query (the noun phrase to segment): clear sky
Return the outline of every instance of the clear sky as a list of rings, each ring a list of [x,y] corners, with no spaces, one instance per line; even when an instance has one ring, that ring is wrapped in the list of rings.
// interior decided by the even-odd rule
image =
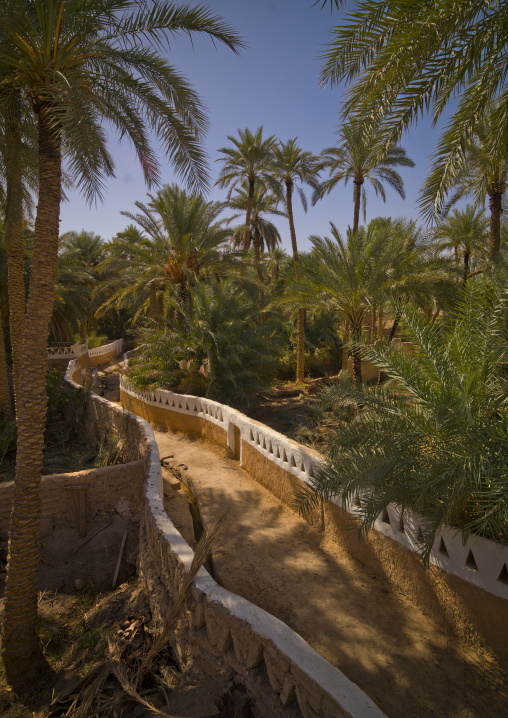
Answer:
[[[314,0],[212,0],[206,5],[233,25],[243,37],[248,46],[239,57],[223,46],[214,47],[209,38],[199,37],[192,42],[185,36],[174,39],[167,59],[187,77],[199,94],[207,109],[210,127],[205,143],[212,183],[216,180],[220,166],[217,162],[218,149],[228,144],[227,135],[237,135],[238,128],[255,130],[262,124],[266,135],[274,134],[283,141],[297,136],[300,147],[318,154],[324,148],[335,143],[342,98],[341,88],[319,88],[318,79],[321,64],[319,57],[328,40],[330,29],[341,21],[339,15],[312,5]],[[108,240],[129,223],[120,211],[133,211],[135,200],[144,201],[148,192],[137,159],[128,142],[119,143],[112,134],[110,146],[116,165],[116,178],[108,181],[104,204],[88,207],[77,191],[68,192],[69,201],[62,204],[61,232],[83,229],[93,231]],[[429,162],[429,157],[437,140],[437,131],[431,129],[429,120],[424,120],[401,142],[416,165],[415,169],[401,168],[407,196],[405,202],[390,188],[386,189],[387,199],[386,206],[367,185],[367,220],[380,215],[417,217],[416,198]],[[306,213],[295,200],[295,221],[298,244],[303,251],[309,247],[308,237],[312,234],[324,235],[329,233],[329,222],[333,221],[342,233],[353,221],[353,185],[342,185]],[[281,232],[283,248],[291,249],[286,218],[276,218],[275,222]],[[162,158],[162,183],[178,181],[171,168]],[[224,201],[226,192],[212,186],[208,198]]]

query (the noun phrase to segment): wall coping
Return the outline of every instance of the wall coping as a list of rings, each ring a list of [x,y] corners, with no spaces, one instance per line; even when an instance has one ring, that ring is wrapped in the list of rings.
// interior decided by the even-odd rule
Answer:
[[[247,622],[256,634],[271,641],[296,667],[307,675],[327,694],[343,708],[345,714],[353,718],[387,718],[384,714],[360,688],[319,654],[297,634],[280,620],[246,600],[219,586],[205,569],[201,567],[193,583],[192,592],[196,599],[206,598],[207,603],[227,609],[233,617]],[[103,403],[116,412],[128,416],[137,423],[145,437],[147,449],[147,474],[145,486],[145,498],[147,507],[163,540],[167,543],[184,570],[188,571],[195,553],[183,538],[165,512],[163,504],[163,482],[158,447],[152,428],[144,419],[113,404],[104,398],[94,395],[93,399]],[[226,406],[224,414],[217,409],[223,405],[206,400],[207,408],[214,413],[213,420],[221,423],[229,412],[244,416]],[[66,373],[66,381],[75,388],[81,388],[71,377],[76,368],[71,360]]]
[[[319,453],[248,417],[235,409],[206,398],[180,394],[160,389],[138,389],[121,375],[120,386],[123,391],[135,398],[151,405],[188,415],[200,417],[226,430],[228,447],[234,452],[234,427],[240,430],[241,439],[269,460],[308,485],[324,463],[324,457]],[[444,571],[460,578],[496,596],[508,600],[508,548],[479,536],[470,536],[464,543],[460,530],[444,525],[436,534],[429,562]],[[380,513],[374,524],[374,529],[381,534],[396,541],[412,552],[417,552],[421,544],[424,517],[410,510],[402,511],[397,505],[391,504]],[[359,516],[359,507],[352,501],[343,506],[341,497],[337,496],[331,500],[353,516]]]

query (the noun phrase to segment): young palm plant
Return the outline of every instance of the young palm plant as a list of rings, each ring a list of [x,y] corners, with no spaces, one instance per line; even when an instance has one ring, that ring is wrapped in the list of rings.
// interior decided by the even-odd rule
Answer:
[[[364,356],[391,378],[385,387],[370,389],[343,381],[336,384],[334,400],[338,406],[356,405],[361,407],[354,421],[336,428],[328,444],[326,464],[303,501],[314,502],[321,498],[340,497],[343,506],[359,498],[360,531],[367,531],[390,502],[423,515],[421,555],[428,560],[437,529],[446,523],[462,531],[465,537],[472,532],[502,543],[508,543],[508,381],[508,293],[505,280],[500,286],[478,279],[467,284],[458,307],[448,321],[434,324],[419,310],[407,303],[396,308],[403,321],[405,333],[413,343],[410,357],[394,344],[360,347]]]
[[[13,513],[11,519],[5,611],[2,634],[2,653],[10,681],[24,674],[29,656],[39,654],[36,632],[37,602],[37,571],[39,560],[40,479],[46,406],[45,382],[47,363],[46,341],[53,305],[57,259],[63,159],[87,200],[102,196],[102,179],[113,174],[113,162],[106,145],[105,124],[109,123],[132,141],[148,182],[158,181],[158,166],[150,136],[158,141],[176,169],[192,186],[203,186],[208,181],[200,141],[207,123],[198,98],[181,75],[160,56],[161,45],[172,35],[183,32],[205,34],[237,50],[240,44],[238,36],[226,25],[203,8],[180,7],[160,1],[140,6],[127,0],[67,0],[64,4],[42,0],[9,0],[3,6],[0,27],[0,50],[3,89],[11,88],[20,95],[35,117],[37,132],[39,190],[29,291],[25,317],[18,421],[18,440]]]

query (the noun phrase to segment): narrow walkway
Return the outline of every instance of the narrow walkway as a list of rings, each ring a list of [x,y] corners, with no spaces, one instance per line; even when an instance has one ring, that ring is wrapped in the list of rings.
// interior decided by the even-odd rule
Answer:
[[[322,655],[365,691],[390,718],[421,718],[441,716],[448,718],[503,718],[508,715],[508,683],[505,672],[490,656],[463,646],[439,628],[387,582],[373,575],[331,540],[326,540],[259,484],[233,461],[223,458],[213,447],[179,434],[155,431],[161,457],[172,455],[174,467],[195,486],[205,525],[229,510],[213,550],[213,575],[224,587],[242,596],[284,621]],[[164,471],[166,510],[186,539],[192,540],[192,523],[183,497],[170,471]]]

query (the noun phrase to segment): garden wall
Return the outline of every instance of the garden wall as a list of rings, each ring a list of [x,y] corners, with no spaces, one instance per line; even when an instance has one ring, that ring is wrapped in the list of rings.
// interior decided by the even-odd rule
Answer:
[[[205,569],[201,568],[194,582],[187,603],[187,610],[170,640],[182,664],[190,657],[199,663],[204,672],[213,677],[225,676],[244,685],[249,695],[255,700],[258,714],[272,718],[383,718],[383,714],[359,688],[316,652],[299,636],[283,623],[248,601],[220,587]],[[162,498],[163,489],[159,453],[152,430],[147,421],[95,395],[91,399],[91,416],[117,429],[126,425],[133,453],[144,456],[144,519],[141,524],[140,543],[140,568],[155,619],[162,623],[180,588],[183,575],[189,570],[194,554],[165,513]],[[235,441],[235,432],[228,438],[218,422],[222,421],[222,413],[209,406],[217,423],[189,415],[188,427],[198,435],[217,442]],[[66,376],[70,384],[78,368],[71,362]]]
[[[54,526],[78,526],[78,511],[76,491],[83,492],[86,521],[90,521],[100,515],[112,511],[121,506],[123,511],[129,509],[133,513],[139,510],[143,492],[145,459],[139,459],[129,463],[71,473],[43,476],[41,482],[41,532],[43,536],[50,532]],[[7,539],[14,494],[14,482],[0,483],[0,540]]]
[[[428,570],[424,568],[416,552],[420,546],[422,518],[407,510],[402,517],[398,507],[390,505],[381,513],[367,539],[359,541],[351,527],[359,508],[352,503],[342,510],[338,502],[325,504],[322,516],[314,514],[310,518],[311,523],[328,531],[356,558],[376,573],[391,582],[444,627],[471,642],[485,642],[497,651],[505,652],[508,635],[508,548],[478,537],[470,537],[464,544],[459,533],[450,527],[444,527],[436,536]],[[230,408],[207,399],[177,394],[163,390],[141,391],[121,379],[121,403],[152,423],[192,434],[220,445],[260,482],[287,504],[291,506],[295,491],[310,483],[322,460],[319,454]]]

